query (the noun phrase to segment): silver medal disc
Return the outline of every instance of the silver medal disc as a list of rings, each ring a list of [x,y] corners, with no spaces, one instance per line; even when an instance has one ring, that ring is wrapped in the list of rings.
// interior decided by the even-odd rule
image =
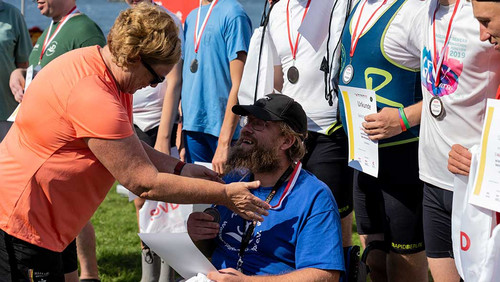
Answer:
[[[437,119],[441,119],[443,117],[444,113],[444,108],[443,104],[441,100],[438,96],[433,96],[430,101],[429,105],[429,109],[432,116]]]
[[[344,84],[348,84],[350,83],[352,79],[354,74],[354,70],[352,65],[350,64],[345,67],[345,68],[342,75],[342,80]]]

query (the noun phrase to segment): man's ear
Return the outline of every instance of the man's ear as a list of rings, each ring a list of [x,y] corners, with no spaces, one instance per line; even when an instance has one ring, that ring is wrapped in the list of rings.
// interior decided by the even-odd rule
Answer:
[[[282,137],[282,143],[280,147],[281,150],[285,151],[289,149],[294,144],[295,140],[294,136],[293,136],[289,134]]]

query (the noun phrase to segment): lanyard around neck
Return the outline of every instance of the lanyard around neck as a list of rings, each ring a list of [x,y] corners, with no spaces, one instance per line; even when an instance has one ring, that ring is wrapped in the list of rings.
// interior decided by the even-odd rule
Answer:
[[[445,56],[444,55],[447,49],[451,36],[453,29],[453,24],[454,18],[457,12],[461,9],[464,0],[457,0],[452,14],[448,25],[445,40],[442,48],[439,53],[439,60],[437,54],[436,33],[435,26],[435,17],[440,5],[438,1],[437,6],[434,12],[431,24],[432,26],[432,33],[433,39],[432,37],[433,47],[432,74],[435,82],[433,86],[438,87],[440,82],[440,74],[443,62]]]
[[[200,0],[199,3],[199,8],[197,13],[197,17],[194,35],[194,43],[195,53],[197,53],[200,45],[200,41],[205,28],[208,20],[214,7],[218,0],[213,0],[211,4],[203,22],[201,28],[199,28],[199,24],[200,16],[202,5],[202,0]]]
[[[292,54],[293,60],[295,60],[298,47],[298,45],[300,37],[300,34],[297,30],[297,36],[295,42],[295,44],[292,43],[292,34],[291,36],[292,30],[291,25],[289,3],[290,5],[290,0],[288,0],[287,5],[287,24],[288,36],[290,47]],[[311,1],[312,0],[308,0],[308,1],[305,8],[304,13],[302,17],[301,23],[302,23],[308,11]]]
[[[280,188],[289,176],[293,173],[285,190],[286,191],[288,190],[294,181],[292,180],[298,175],[296,174],[300,171],[301,165],[300,161],[295,165],[295,169],[290,165],[285,172],[281,176],[277,182],[276,182],[271,191],[267,196],[265,201],[269,204],[276,194],[278,189]],[[246,248],[247,248],[254,231],[256,223],[252,222],[248,227],[244,233],[241,243],[239,251],[239,258],[237,264],[237,269],[241,270],[241,267],[243,263],[243,258]]]
[[[41,53],[39,59],[39,64],[40,64],[47,47],[49,45],[59,32],[67,21],[79,11],[75,5],[69,12],[60,22],[53,35],[49,37],[50,34],[54,23],[54,21],[52,20],[47,33],[45,37],[44,44],[43,42]]]
[[[365,0],[365,1],[362,6],[356,23],[353,35],[351,38],[351,40],[350,57],[352,58],[354,54],[358,42],[364,31],[372,19],[375,15],[387,2],[387,0],[384,0],[381,4],[372,14],[359,33],[357,33],[358,26],[361,19],[364,8],[368,0]]]

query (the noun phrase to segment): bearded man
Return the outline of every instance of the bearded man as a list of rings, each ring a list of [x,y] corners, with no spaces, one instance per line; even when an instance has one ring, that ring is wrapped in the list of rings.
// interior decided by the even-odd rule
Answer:
[[[188,232],[194,242],[215,243],[215,251],[211,252],[212,264],[221,271],[208,273],[208,278],[217,281],[238,281],[242,280],[283,281],[287,280],[306,281],[338,281],[344,267],[340,218],[337,205],[330,189],[313,175],[302,168],[300,160],[305,154],[304,140],[307,134],[307,117],[301,105],[288,96],[279,94],[270,94],[251,105],[237,105],[232,108],[233,113],[241,116],[242,126],[239,140],[231,149],[225,168],[227,183],[252,179],[260,181],[260,187],[251,191],[254,195],[266,201],[272,207],[264,222],[258,223],[245,220],[222,206],[215,207],[217,216],[205,213],[192,213],[188,220]]]

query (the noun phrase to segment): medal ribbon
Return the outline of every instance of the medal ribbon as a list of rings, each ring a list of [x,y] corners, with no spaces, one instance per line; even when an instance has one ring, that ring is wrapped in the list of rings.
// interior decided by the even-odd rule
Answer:
[[[357,32],[358,27],[365,5],[368,1],[369,0],[365,0],[361,8],[354,31],[352,38],[351,36],[351,40],[350,57],[352,58],[354,54],[358,42],[365,29],[368,25],[377,12],[387,3],[387,0],[384,0],[380,6],[376,9],[365,24],[359,33],[358,35]]]
[[[77,13],[79,12],[79,11],[75,5],[70,11],[61,21],[60,25],[57,27],[53,35],[49,37],[50,34],[54,23],[52,20],[47,33],[44,41],[39,59],[39,65],[40,63],[47,47],[56,36],[62,28],[67,21]]]
[[[195,53],[197,53],[199,48],[201,37],[204,31],[206,24],[208,20],[214,7],[218,0],[213,0],[206,15],[201,27],[201,29],[199,29],[199,25],[200,15],[202,4],[202,0],[200,0],[199,3],[199,8],[198,10],[196,23],[194,37],[194,43]]]
[[[435,80],[435,87],[438,88],[440,81],[440,73],[444,57],[444,53],[446,52],[447,46],[451,37],[451,34],[453,30],[453,21],[457,11],[461,8],[463,1],[457,0],[450,21],[448,25],[446,34],[445,41],[442,48],[439,53],[439,59],[436,65],[435,61],[437,57],[437,50],[435,24],[435,18],[437,11],[439,7],[439,1],[433,15],[432,21],[431,26],[432,24],[433,48],[433,55],[434,57],[432,61],[433,66],[432,70],[432,74]]]
[[[292,38],[290,24],[290,13],[289,6],[290,0],[288,0],[287,7],[287,21],[288,37],[291,50],[293,58],[293,60],[295,60],[298,47],[298,45],[300,37],[300,33],[298,31],[297,34],[296,40],[295,43],[295,47],[294,44],[292,42]],[[308,0],[301,22],[302,23],[308,11],[310,4],[311,0]]]
[[[281,176],[279,180],[276,182],[271,191],[266,198],[265,202],[269,204],[274,197],[277,191],[290,175],[289,181],[277,205],[270,207],[273,208],[279,208],[284,197],[288,195],[296,182],[302,167],[302,163],[299,161],[296,165],[294,169],[290,166]],[[243,263],[243,259],[246,247],[247,248],[253,234],[256,224],[254,220],[248,227],[244,233],[238,254],[237,269],[241,272],[241,267]]]

